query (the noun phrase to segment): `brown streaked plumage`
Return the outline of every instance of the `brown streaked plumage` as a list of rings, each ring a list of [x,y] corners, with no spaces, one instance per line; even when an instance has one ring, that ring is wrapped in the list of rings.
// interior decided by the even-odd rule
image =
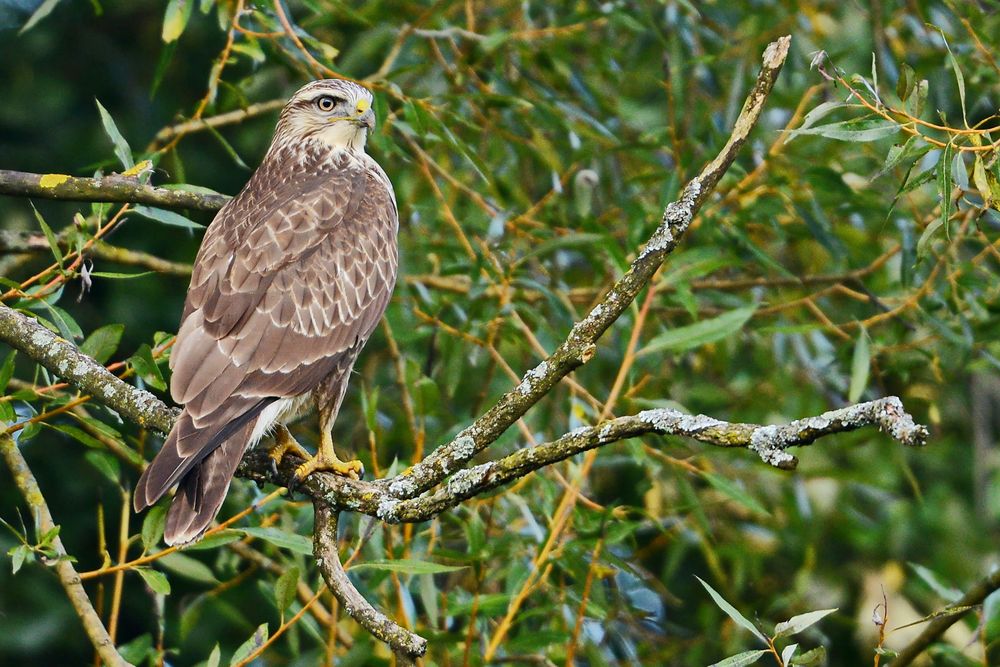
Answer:
[[[379,165],[363,151],[367,132],[374,124],[371,93],[359,85],[335,79],[312,82],[298,91],[282,111],[270,150],[243,190],[221,210],[208,229],[197,257],[177,337],[171,356],[171,394],[185,408],[158,454],[140,478],[133,498],[136,512],[154,503],[175,485],[180,485],[168,512],[164,538],[169,545],[189,542],[201,536],[218,512],[243,453],[277,425],[278,456],[295,444],[282,425],[314,402],[320,415],[321,451],[296,472],[300,478],[318,469],[356,476],[361,464],[339,461],[333,451],[330,432],[342,401],[355,360],[387,306],[396,279],[398,218],[392,186]]]

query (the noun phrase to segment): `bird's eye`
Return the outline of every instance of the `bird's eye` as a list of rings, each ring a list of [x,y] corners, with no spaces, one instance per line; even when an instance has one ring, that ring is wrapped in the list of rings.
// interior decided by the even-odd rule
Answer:
[[[316,101],[317,108],[322,111],[327,112],[332,111],[335,107],[338,101],[338,99],[328,95],[325,95],[318,98]]]

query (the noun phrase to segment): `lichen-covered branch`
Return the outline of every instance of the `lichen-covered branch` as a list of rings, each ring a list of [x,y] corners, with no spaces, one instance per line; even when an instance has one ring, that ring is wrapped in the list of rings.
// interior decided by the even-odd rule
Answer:
[[[412,663],[412,659],[424,655],[428,641],[400,626],[372,606],[351,583],[339,557],[337,534],[339,512],[322,501],[313,501],[315,510],[313,544],[314,554],[326,584],[348,614],[376,638],[388,644],[396,655],[403,657],[407,663]]]
[[[383,482],[367,483],[330,475],[314,475],[307,479],[305,492],[314,499],[322,499],[327,506],[360,512],[390,523],[410,523],[427,521],[462,502],[514,481],[540,469],[589,450],[623,440],[650,434],[681,436],[719,447],[751,449],[765,462],[781,469],[794,468],[798,461],[787,451],[790,447],[805,446],[824,436],[875,426],[906,446],[924,445],[928,434],[926,428],[914,422],[897,397],[892,396],[839,409],[778,425],[725,422],[705,415],[690,415],[671,409],[654,409],[609,420],[594,426],[579,428],[551,442],[518,449],[510,455],[456,472],[440,489],[415,498],[398,500],[384,486],[406,480],[406,473]],[[240,473],[259,482],[282,483],[301,461],[289,454],[276,475],[271,471],[266,452],[248,454]]]
[[[129,202],[167,208],[177,208],[210,211],[218,211],[230,198],[226,196],[215,194],[202,194],[188,191],[162,188],[140,183],[137,178],[115,174],[97,178],[77,177],[61,174],[38,174],[0,169],[0,195],[4,195],[61,200],[99,202]]]
[[[464,466],[471,458],[494,442],[535,404],[562,378],[591,359],[595,353],[597,341],[628,307],[642,288],[646,286],[667,255],[676,247],[696,214],[735,159],[756,123],[788,53],[791,37],[785,36],[768,45],[764,53],[762,68],[737,120],[732,134],[720,153],[682,190],[679,198],[667,206],[658,227],[625,273],[586,317],[574,325],[566,339],[551,355],[526,373],[518,386],[500,398],[495,405],[450,442],[437,448],[432,454],[389,485],[390,493],[399,499],[412,498],[433,487]]]
[[[122,667],[131,665],[120,656],[102,621],[95,610],[60,539],[57,535],[50,543],[56,557],[51,565],[83,625],[86,633],[104,664],[113,667]],[[8,434],[0,434],[0,452],[12,474],[14,482],[35,518],[37,534],[42,535],[52,530],[56,525],[35,478],[12,437]]]
[[[139,389],[126,383],[88,356],[81,353],[75,345],[61,338],[31,318],[5,305],[0,304],[0,339],[70,383],[140,426],[165,433],[169,431],[177,413],[147,391]]]
[[[957,622],[967,613],[982,604],[986,598],[995,591],[1000,590],[1000,567],[989,575],[980,580],[959,599],[930,621],[921,633],[905,647],[897,653],[896,657],[891,660],[890,667],[907,667],[935,641],[943,635],[953,624]],[[949,609],[953,609],[955,613],[948,613]]]

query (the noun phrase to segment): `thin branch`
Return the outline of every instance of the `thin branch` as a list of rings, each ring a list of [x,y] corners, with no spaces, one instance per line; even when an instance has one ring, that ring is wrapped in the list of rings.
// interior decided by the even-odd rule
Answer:
[[[337,534],[339,513],[323,501],[314,500],[315,513],[313,542],[314,554],[326,584],[349,615],[375,637],[389,645],[402,664],[412,664],[414,658],[425,655],[427,646],[426,640],[400,626],[372,606],[357,590],[351,582],[339,558]]]
[[[111,638],[94,608],[60,539],[57,535],[50,543],[56,554],[56,558],[52,566],[84,627],[86,633],[98,654],[107,666],[122,667],[129,665],[118,653]],[[0,434],[0,451],[12,474],[15,483],[35,517],[37,534],[44,535],[56,526],[36,480],[12,437],[7,434]]]
[[[114,246],[102,241],[98,241],[85,252],[86,257],[129,266],[137,266],[168,275],[190,276],[193,268],[191,264],[170,261],[145,252]],[[51,253],[48,239],[41,233],[22,231],[0,230],[0,254]],[[64,250],[69,248],[68,240],[60,233],[59,244]]]
[[[563,377],[591,359],[596,351],[596,342],[629,306],[641,289],[647,284],[666,257],[677,245],[696,214],[730,166],[755,125],[787,55],[791,39],[787,35],[767,46],[763,58],[763,66],[736,122],[733,133],[719,155],[694,179],[686,185],[678,199],[667,206],[659,226],[626,272],[584,319],[575,324],[564,342],[549,357],[527,372],[518,386],[500,398],[494,406],[450,442],[438,448],[423,461],[415,465],[389,486],[390,493],[401,500],[414,497],[438,484],[495,441],[536,403]]]
[[[891,667],[904,667],[909,665],[935,641],[940,637],[955,623],[973,608],[982,604],[986,597],[995,591],[1000,590],[1000,567],[975,584],[963,597],[938,614],[917,637],[896,654],[891,663]],[[954,613],[948,613],[950,609],[955,609]]]
[[[245,108],[232,111],[205,118],[193,119],[163,128],[156,134],[153,141],[147,150],[154,150],[156,146],[165,144],[176,137],[233,124],[237,124],[251,118],[269,113],[281,109],[288,100],[282,98],[251,104]]]
[[[38,174],[0,169],[0,195],[62,200],[97,202],[128,202],[163,207],[210,211],[218,211],[230,198],[224,195],[195,193],[188,191],[163,188],[142,184],[136,178],[114,174],[96,178],[77,177],[60,174]]]

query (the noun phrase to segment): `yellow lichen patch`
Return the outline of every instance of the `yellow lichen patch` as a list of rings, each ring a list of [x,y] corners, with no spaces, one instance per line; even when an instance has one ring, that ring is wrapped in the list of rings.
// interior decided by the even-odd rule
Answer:
[[[46,174],[41,176],[39,183],[42,188],[54,188],[64,183],[71,178],[69,175],[61,174]]]
[[[147,159],[140,162],[122,173],[121,176],[131,177],[135,177],[147,171],[152,170],[153,166],[151,161]]]

